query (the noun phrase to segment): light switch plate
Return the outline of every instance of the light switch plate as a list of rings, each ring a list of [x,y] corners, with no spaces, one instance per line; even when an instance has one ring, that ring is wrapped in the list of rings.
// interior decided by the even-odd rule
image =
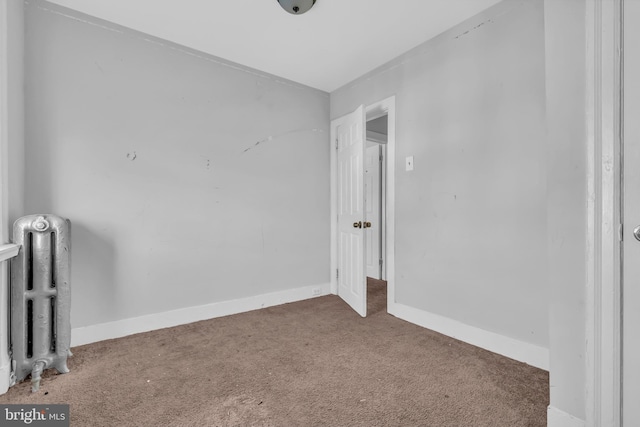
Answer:
[[[412,171],[414,168],[414,158],[413,156],[409,156],[407,157],[406,158],[406,171]]]

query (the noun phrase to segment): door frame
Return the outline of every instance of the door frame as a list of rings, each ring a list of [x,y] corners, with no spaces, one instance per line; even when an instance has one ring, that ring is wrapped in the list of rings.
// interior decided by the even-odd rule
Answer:
[[[9,138],[7,126],[9,119],[9,111],[11,107],[7,101],[8,87],[8,77],[9,65],[6,59],[9,53],[8,42],[9,33],[8,24],[9,14],[8,7],[8,0],[0,0],[0,241],[1,249],[9,240],[8,195],[8,166]],[[0,312],[4,314],[0,318],[0,394],[6,393],[10,385],[11,363],[9,355],[9,320],[8,313],[10,313],[9,298],[9,270],[7,264],[9,258],[3,254],[0,260]]]
[[[385,253],[387,288],[387,311],[395,301],[395,191],[395,128],[396,124],[395,95],[364,107],[365,109],[366,121],[388,115],[387,158],[385,164],[384,173],[386,180],[386,190],[385,209],[386,215],[383,236],[386,242],[385,247]],[[338,228],[337,169],[336,133],[338,124],[337,119],[331,122],[330,135],[330,224],[330,270],[331,284],[330,289],[331,293],[337,295],[338,291],[337,274],[338,258],[337,260]]]
[[[0,376],[0,394],[4,394],[11,384],[11,361],[9,355],[9,342],[10,338],[9,323],[9,260],[17,255],[20,246],[9,243],[11,235],[10,218],[17,215],[22,209],[23,195],[21,194],[24,177],[24,166],[21,162],[24,138],[24,113],[23,109],[24,95],[20,89],[23,85],[23,65],[20,60],[24,55],[24,3],[7,0],[0,0],[0,314]]]
[[[586,11],[587,86],[586,90],[587,160],[587,255],[586,318],[586,426],[619,426],[621,422],[622,348],[621,333],[622,324],[621,289],[622,259],[621,250],[622,230],[622,117],[622,69],[621,64],[623,0],[588,0]]]

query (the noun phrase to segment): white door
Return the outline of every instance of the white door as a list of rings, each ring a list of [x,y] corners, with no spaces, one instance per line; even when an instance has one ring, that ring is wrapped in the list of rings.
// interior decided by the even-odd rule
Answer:
[[[624,2],[624,106],[623,114],[624,140],[624,195],[623,222],[625,231],[623,249],[623,355],[622,360],[623,386],[622,390],[623,410],[623,423],[624,427],[640,426],[640,351],[640,242],[635,237],[633,231],[640,223],[640,1],[630,0]]]
[[[366,263],[366,275],[371,278],[382,279],[381,274],[381,223],[380,219],[381,203],[381,145],[374,142],[367,141],[366,155],[365,160],[365,205],[366,211],[365,216],[366,222],[372,225],[366,229],[366,247],[365,251]]]
[[[363,317],[366,317],[366,284],[364,251],[365,247],[365,202],[364,198],[365,126],[365,116],[364,107],[360,106],[353,113],[336,120],[337,155],[338,177],[337,181],[338,193],[338,234],[337,238],[338,250],[338,295]]]

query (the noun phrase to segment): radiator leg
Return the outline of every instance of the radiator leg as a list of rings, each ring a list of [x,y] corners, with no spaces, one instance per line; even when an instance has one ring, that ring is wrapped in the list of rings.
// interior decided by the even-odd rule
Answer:
[[[62,360],[58,362],[53,366],[60,374],[62,374],[70,372],[69,367],[68,369],[66,360]]]
[[[36,392],[39,390],[41,375],[46,366],[46,362],[41,360],[34,362],[33,369],[31,374],[32,392]]]

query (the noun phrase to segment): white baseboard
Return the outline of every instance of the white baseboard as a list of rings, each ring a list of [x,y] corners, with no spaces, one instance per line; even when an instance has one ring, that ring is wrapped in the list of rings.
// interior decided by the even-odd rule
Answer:
[[[585,421],[571,415],[552,406],[548,406],[547,415],[547,427],[585,427]]]
[[[399,318],[476,346],[528,364],[549,371],[549,349],[474,327],[452,319],[397,303],[392,303],[388,305],[388,313]]]
[[[180,309],[159,313],[72,329],[71,338],[72,347],[143,332],[175,326],[254,310],[312,298],[330,294],[330,284],[326,283],[281,291],[239,299]]]

